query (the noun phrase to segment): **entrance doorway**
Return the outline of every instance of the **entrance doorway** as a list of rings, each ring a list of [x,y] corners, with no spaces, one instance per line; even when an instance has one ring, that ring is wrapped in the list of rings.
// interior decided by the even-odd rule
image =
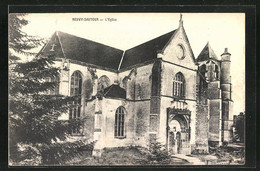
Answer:
[[[168,150],[170,154],[189,154],[190,150],[189,151],[190,146],[189,142],[189,124],[188,124],[186,119],[181,115],[175,115],[172,119],[168,121],[167,134],[167,142]]]
[[[169,129],[170,127],[169,134],[169,143],[168,141],[169,148],[168,148],[170,153],[172,154],[176,154],[181,152],[181,124],[176,120],[172,120],[169,124]]]

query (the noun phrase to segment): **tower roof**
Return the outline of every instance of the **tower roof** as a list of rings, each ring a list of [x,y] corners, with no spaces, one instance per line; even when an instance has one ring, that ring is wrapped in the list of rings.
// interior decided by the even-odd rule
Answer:
[[[218,60],[218,58],[212,49],[209,43],[210,42],[208,42],[199,55],[196,60],[198,62],[205,61],[211,59],[213,59]]]

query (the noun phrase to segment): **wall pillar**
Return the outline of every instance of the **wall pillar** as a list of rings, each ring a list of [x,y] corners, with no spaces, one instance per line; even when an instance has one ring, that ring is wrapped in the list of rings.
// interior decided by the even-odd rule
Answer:
[[[95,143],[92,155],[96,157],[101,157],[103,147],[102,134],[102,123],[103,119],[102,112],[102,100],[97,99],[95,103],[95,108],[94,129],[94,139]]]

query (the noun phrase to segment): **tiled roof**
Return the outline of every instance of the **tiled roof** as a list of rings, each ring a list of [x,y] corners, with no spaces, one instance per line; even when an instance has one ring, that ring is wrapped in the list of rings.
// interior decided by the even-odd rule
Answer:
[[[41,51],[40,53],[48,53],[53,52],[57,57],[70,59],[88,63],[117,70],[118,68],[122,69],[138,64],[158,58],[157,57],[157,52],[162,50],[168,42],[173,35],[175,30],[168,33],[153,39],[149,41],[137,46],[127,50],[125,52],[121,50],[102,44],[89,40],[85,39],[72,35],[59,31],[55,32],[48,43],[46,45]],[[119,64],[121,60],[121,65]]]
[[[199,55],[196,60],[198,62],[207,61],[205,60],[213,59],[218,60],[218,58],[214,52],[209,44],[209,42],[208,42]]]
[[[142,63],[147,61],[152,60],[157,58],[157,52],[162,50],[167,43],[173,35],[175,31],[175,30],[168,33],[151,40],[142,44],[125,51],[125,52],[120,69],[123,69],[136,64]]]
[[[125,89],[121,88],[119,85],[113,84],[112,85],[104,89],[104,97],[118,98],[122,98],[125,99],[126,97],[126,93]]]
[[[42,51],[41,53],[47,52],[49,53],[52,48],[55,50],[52,52],[58,57],[64,58],[65,57],[69,59],[75,60],[88,63],[117,70],[123,53],[123,51],[109,46],[85,39],[72,35],[63,32],[57,31],[51,38],[49,42],[46,46]],[[53,48],[53,44],[54,44],[54,48]]]

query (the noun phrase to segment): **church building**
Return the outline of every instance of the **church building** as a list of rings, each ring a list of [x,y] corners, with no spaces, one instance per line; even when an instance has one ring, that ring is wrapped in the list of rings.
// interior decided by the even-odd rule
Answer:
[[[75,106],[61,119],[85,118],[86,122],[83,127],[76,129],[72,134],[79,137],[87,137],[91,141],[96,141],[93,154],[99,156],[104,148],[120,147],[133,145],[146,147],[151,143],[157,141],[165,145],[171,154],[179,153],[188,154],[195,150],[207,152],[210,145],[220,145],[224,142],[230,142],[232,138],[232,123],[233,118],[232,109],[232,88],[230,72],[231,55],[226,48],[219,59],[208,42],[199,55],[195,58],[183,25],[182,17],[180,16],[179,27],[174,30],[125,51],[59,31],[56,31],[39,53],[41,55],[52,53],[56,58],[56,64],[61,70],[59,79],[60,83],[55,93],[67,96],[79,96]]]

